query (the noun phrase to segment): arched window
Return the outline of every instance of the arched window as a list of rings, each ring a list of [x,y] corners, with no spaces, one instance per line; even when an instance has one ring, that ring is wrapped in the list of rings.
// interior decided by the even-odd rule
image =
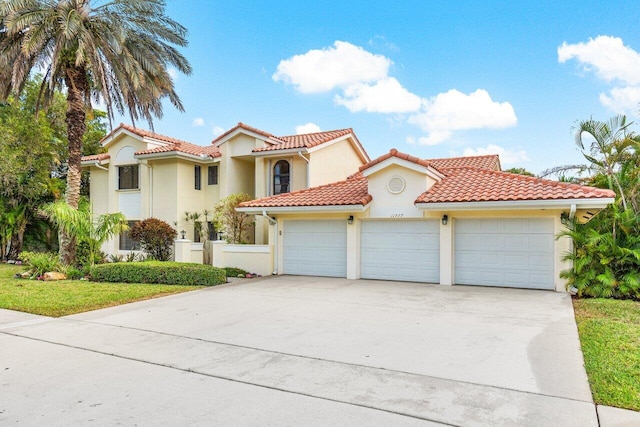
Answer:
[[[284,160],[280,160],[274,165],[273,174],[273,194],[275,195],[284,193],[288,193],[290,190],[290,166],[288,161]]]

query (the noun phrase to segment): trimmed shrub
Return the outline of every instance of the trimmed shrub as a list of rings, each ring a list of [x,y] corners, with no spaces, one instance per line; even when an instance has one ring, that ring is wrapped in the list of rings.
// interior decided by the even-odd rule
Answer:
[[[189,285],[212,286],[227,282],[225,270],[208,265],[171,262],[146,261],[131,263],[115,263],[96,265],[90,268],[90,276],[93,281],[104,282],[143,283],[150,283],[176,285]]]
[[[240,275],[246,275],[248,272],[242,269],[234,267],[225,267],[224,269],[226,273],[226,277],[237,277]]]
[[[169,224],[156,218],[149,218],[135,224],[130,230],[130,235],[133,240],[139,242],[141,247],[149,256],[152,259],[160,261],[167,261],[171,258],[173,242],[177,235],[176,230],[172,228]]]

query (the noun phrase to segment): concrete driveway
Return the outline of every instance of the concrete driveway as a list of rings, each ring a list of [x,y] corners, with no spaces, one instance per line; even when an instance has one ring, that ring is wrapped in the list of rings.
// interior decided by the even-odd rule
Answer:
[[[408,283],[284,276],[233,284],[56,319],[0,310],[0,424],[41,425],[313,425],[530,426],[598,426],[597,418],[585,374],[569,295],[550,292],[472,287],[449,287]]]

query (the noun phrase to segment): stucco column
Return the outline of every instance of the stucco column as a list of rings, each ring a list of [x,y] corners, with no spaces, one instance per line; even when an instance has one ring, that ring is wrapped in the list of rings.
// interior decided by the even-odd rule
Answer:
[[[191,262],[191,240],[185,239],[177,239],[174,241],[175,247],[175,262],[183,262],[187,263]]]
[[[359,240],[360,232],[360,221],[355,218],[352,224],[347,224],[347,272],[346,279],[360,279],[360,238]]]
[[[453,284],[453,273],[454,229],[455,221],[449,216],[447,224],[445,225],[440,222],[440,284],[449,286]]]

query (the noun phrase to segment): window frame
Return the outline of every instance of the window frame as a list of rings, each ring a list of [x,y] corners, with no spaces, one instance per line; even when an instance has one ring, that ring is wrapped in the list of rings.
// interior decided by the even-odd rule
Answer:
[[[208,166],[208,172],[207,170],[208,176],[208,185],[218,185],[219,179],[219,169],[218,165],[210,165],[212,166]],[[212,174],[212,171],[216,171],[214,172]]]
[[[128,164],[124,165],[118,165],[117,180],[118,180],[117,185],[118,191],[131,191],[140,190],[140,169],[139,164]],[[131,176],[130,174],[131,187],[123,187],[123,176],[122,171],[127,168],[131,168]]]
[[[118,239],[118,251],[140,251],[141,249],[139,242],[135,242],[131,238],[129,234],[129,230],[127,230],[120,233]],[[141,220],[128,220],[127,223],[130,228]]]
[[[272,184],[271,182],[272,190],[272,195],[286,194],[291,192],[291,162],[284,159],[276,161],[272,168]],[[277,173],[276,170],[280,164],[287,164],[287,173]],[[286,184],[282,184],[281,180],[286,177]],[[286,191],[282,191],[282,187],[286,185]],[[276,191],[277,186],[280,187],[280,191]],[[276,185],[276,181],[281,182]]]
[[[202,181],[201,166],[199,165],[194,165],[194,189],[198,191],[202,189]]]

